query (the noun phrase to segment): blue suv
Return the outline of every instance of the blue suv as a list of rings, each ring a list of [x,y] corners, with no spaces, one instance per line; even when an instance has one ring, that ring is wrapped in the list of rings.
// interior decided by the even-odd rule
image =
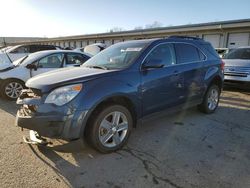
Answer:
[[[172,109],[184,109],[191,106],[197,105],[202,112],[213,113],[217,108],[223,83],[223,63],[210,43],[198,38],[175,36],[164,39],[156,39],[132,41],[118,43],[104,50],[89,60],[80,67],[67,68],[39,75],[30,79],[26,82],[27,90],[23,90],[17,102],[20,106],[16,119],[17,125],[23,128],[33,130],[38,138],[42,137],[59,138],[67,140],[82,139],[86,141],[96,149],[105,153],[114,151],[121,148],[127,141],[132,129],[137,124],[138,120]]]

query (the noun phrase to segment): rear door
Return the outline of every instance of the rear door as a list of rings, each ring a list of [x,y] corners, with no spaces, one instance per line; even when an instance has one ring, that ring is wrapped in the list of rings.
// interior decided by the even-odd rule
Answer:
[[[184,102],[190,102],[196,99],[200,99],[203,92],[204,86],[205,69],[203,68],[203,64],[206,59],[206,57],[202,51],[192,44],[184,43],[175,43],[175,47],[177,60],[177,66],[180,66],[179,72],[180,76],[183,80],[183,83],[181,97],[182,98]]]
[[[164,67],[160,68],[156,68],[150,69],[145,70],[142,68],[141,73],[141,85],[143,116],[156,112],[161,111],[172,106],[179,104],[180,90],[181,86],[179,85],[181,81],[181,77],[178,73],[178,66],[176,66],[176,57],[174,48],[173,44],[169,43],[164,43],[155,47],[148,55],[144,61],[142,67],[143,67],[148,64],[146,63],[151,61],[149,60],[153,60],[164,63]]]

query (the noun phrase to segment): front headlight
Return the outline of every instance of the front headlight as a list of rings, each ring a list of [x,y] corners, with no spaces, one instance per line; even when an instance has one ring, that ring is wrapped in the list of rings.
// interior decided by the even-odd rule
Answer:
[[[58,88],[52,91],[47,97],[45,101],[45,103],[50,103],[55,104],[59,106],[61,106],[69,102],[74,99],[81,90],[82,88],[82,84],[74,84],[76,85],[71,85]]]

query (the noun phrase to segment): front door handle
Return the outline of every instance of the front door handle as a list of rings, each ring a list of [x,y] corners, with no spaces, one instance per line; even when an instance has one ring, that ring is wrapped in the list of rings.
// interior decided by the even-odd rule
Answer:
[[[174,71],[174,76],[178,76],[179,75],[179,71],[177,70]]]

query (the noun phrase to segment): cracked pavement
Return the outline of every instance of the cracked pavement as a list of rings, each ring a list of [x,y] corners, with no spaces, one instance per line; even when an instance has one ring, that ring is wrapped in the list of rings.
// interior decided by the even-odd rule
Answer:
[[[250,187],[250,91],[232,89],[228,89],[223,92],[218,110],[214,114],[206,115],[199,112],[194,108],[164,117],[152,119],[134,129],[128,143],[123,149],[111,154],[101,154],[85,145],[80,141],[76,141],[68,143],[60,140],[52,140],[53,144],[51,147],[39,147],[23,143],[22,138],[23,132],[18,128],[14,126],[16,107],[16,103],[0,100],[0,187],[91,187],[111,187],[115,188],[124,187],[172,187],[176,188],[207,187]]]

